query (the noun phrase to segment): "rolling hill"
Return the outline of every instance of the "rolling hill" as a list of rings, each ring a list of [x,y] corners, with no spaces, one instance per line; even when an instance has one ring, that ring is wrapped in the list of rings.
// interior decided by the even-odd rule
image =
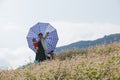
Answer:
[[[120,34],[110,34],[112,35],[107,35],[102,38],[100,38],[96,40],[90,41],[92,40],[84,41],[79,41],[65,46],[57,47],[55,51],[59,53],[60,52],[64,51],[65,50],[76,49],[87,48],[93,46],[99,45],[112,43],[115,42],[120,41]]]

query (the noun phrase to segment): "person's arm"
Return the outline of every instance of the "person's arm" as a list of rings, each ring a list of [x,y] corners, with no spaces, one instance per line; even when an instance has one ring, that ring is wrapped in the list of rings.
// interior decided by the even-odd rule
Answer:
[[[49,33],[48,31],[45,35],[44,39],[46,39],[49,34]]]

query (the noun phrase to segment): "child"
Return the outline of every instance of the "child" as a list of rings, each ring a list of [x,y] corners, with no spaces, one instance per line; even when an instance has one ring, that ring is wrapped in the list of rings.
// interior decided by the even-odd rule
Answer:
[[[55,59],[55,54],[53,50],[50,52],[50,54],[53,60]]]
[[[48,53],[50,56],[47,56],[47,60],[48,58],[50,61],[50,59],[54,60],[55,59],[55,55],[53,50]]]
[[[38,44],[35,38],[32,39],[34,47],[36,50],[37,53],[38,49]]]
[[[39,47],[38,49],[38,43],[35,38],[32,39],[34,47],[36,50],[36,55],[35,60],[35,64],[38,64],[38,58],[37,53],[38,55],[38,51]]]

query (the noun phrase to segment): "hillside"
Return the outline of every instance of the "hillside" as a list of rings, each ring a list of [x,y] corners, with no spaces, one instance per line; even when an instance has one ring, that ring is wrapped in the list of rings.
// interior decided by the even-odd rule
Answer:
[[[56,60],[42,62],[41,64],[37,66],[33,65],[26,67],[28,68],[23,69],[9,70],[5,70],[0,72],[0,80],[120,80],[120,42],[115,42],[117,43],[113,43],[105,45],[98,46],[87,48],[89,49],[76,49],[65,51],[63,53],[56,56]]]
[[[73,43],[69,45],[63,46],[56,48],[56,50],[54,51],[59,52],[66,50],[74,49],[78,48],[76,49],[86,48],[92,46],[94,46],[104,44],[108,44],[112,42],[115,42],[120,41],[120,34],[113,34],[105,36],[102,38],[100,38],[96,40],[90,41],[91,40],[85,41],[80,41]]]

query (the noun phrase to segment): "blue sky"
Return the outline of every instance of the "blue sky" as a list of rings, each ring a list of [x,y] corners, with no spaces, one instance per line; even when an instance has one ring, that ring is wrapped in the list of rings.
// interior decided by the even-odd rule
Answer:
[[[10,0],[0,0],[0,38],[1,36],[0,45],[0,65],[7,67],[6,66],[6,65],[15,68],[26,63],[30,61],[30,59],[29,61],[30,56],[33,62],[35,54],[28,48],[26,40],[26,36],[28,32],[29,28],[38,22],[48,22],[54,26],[57,29],[59,37],[59,41],[57,46],[67,45],[68,44],[81,40],[93,40],[108,34],[119,33],[120,31],[120,0],[58,0]],[[9,58],[7,60],[6,58],[9,54]]]

